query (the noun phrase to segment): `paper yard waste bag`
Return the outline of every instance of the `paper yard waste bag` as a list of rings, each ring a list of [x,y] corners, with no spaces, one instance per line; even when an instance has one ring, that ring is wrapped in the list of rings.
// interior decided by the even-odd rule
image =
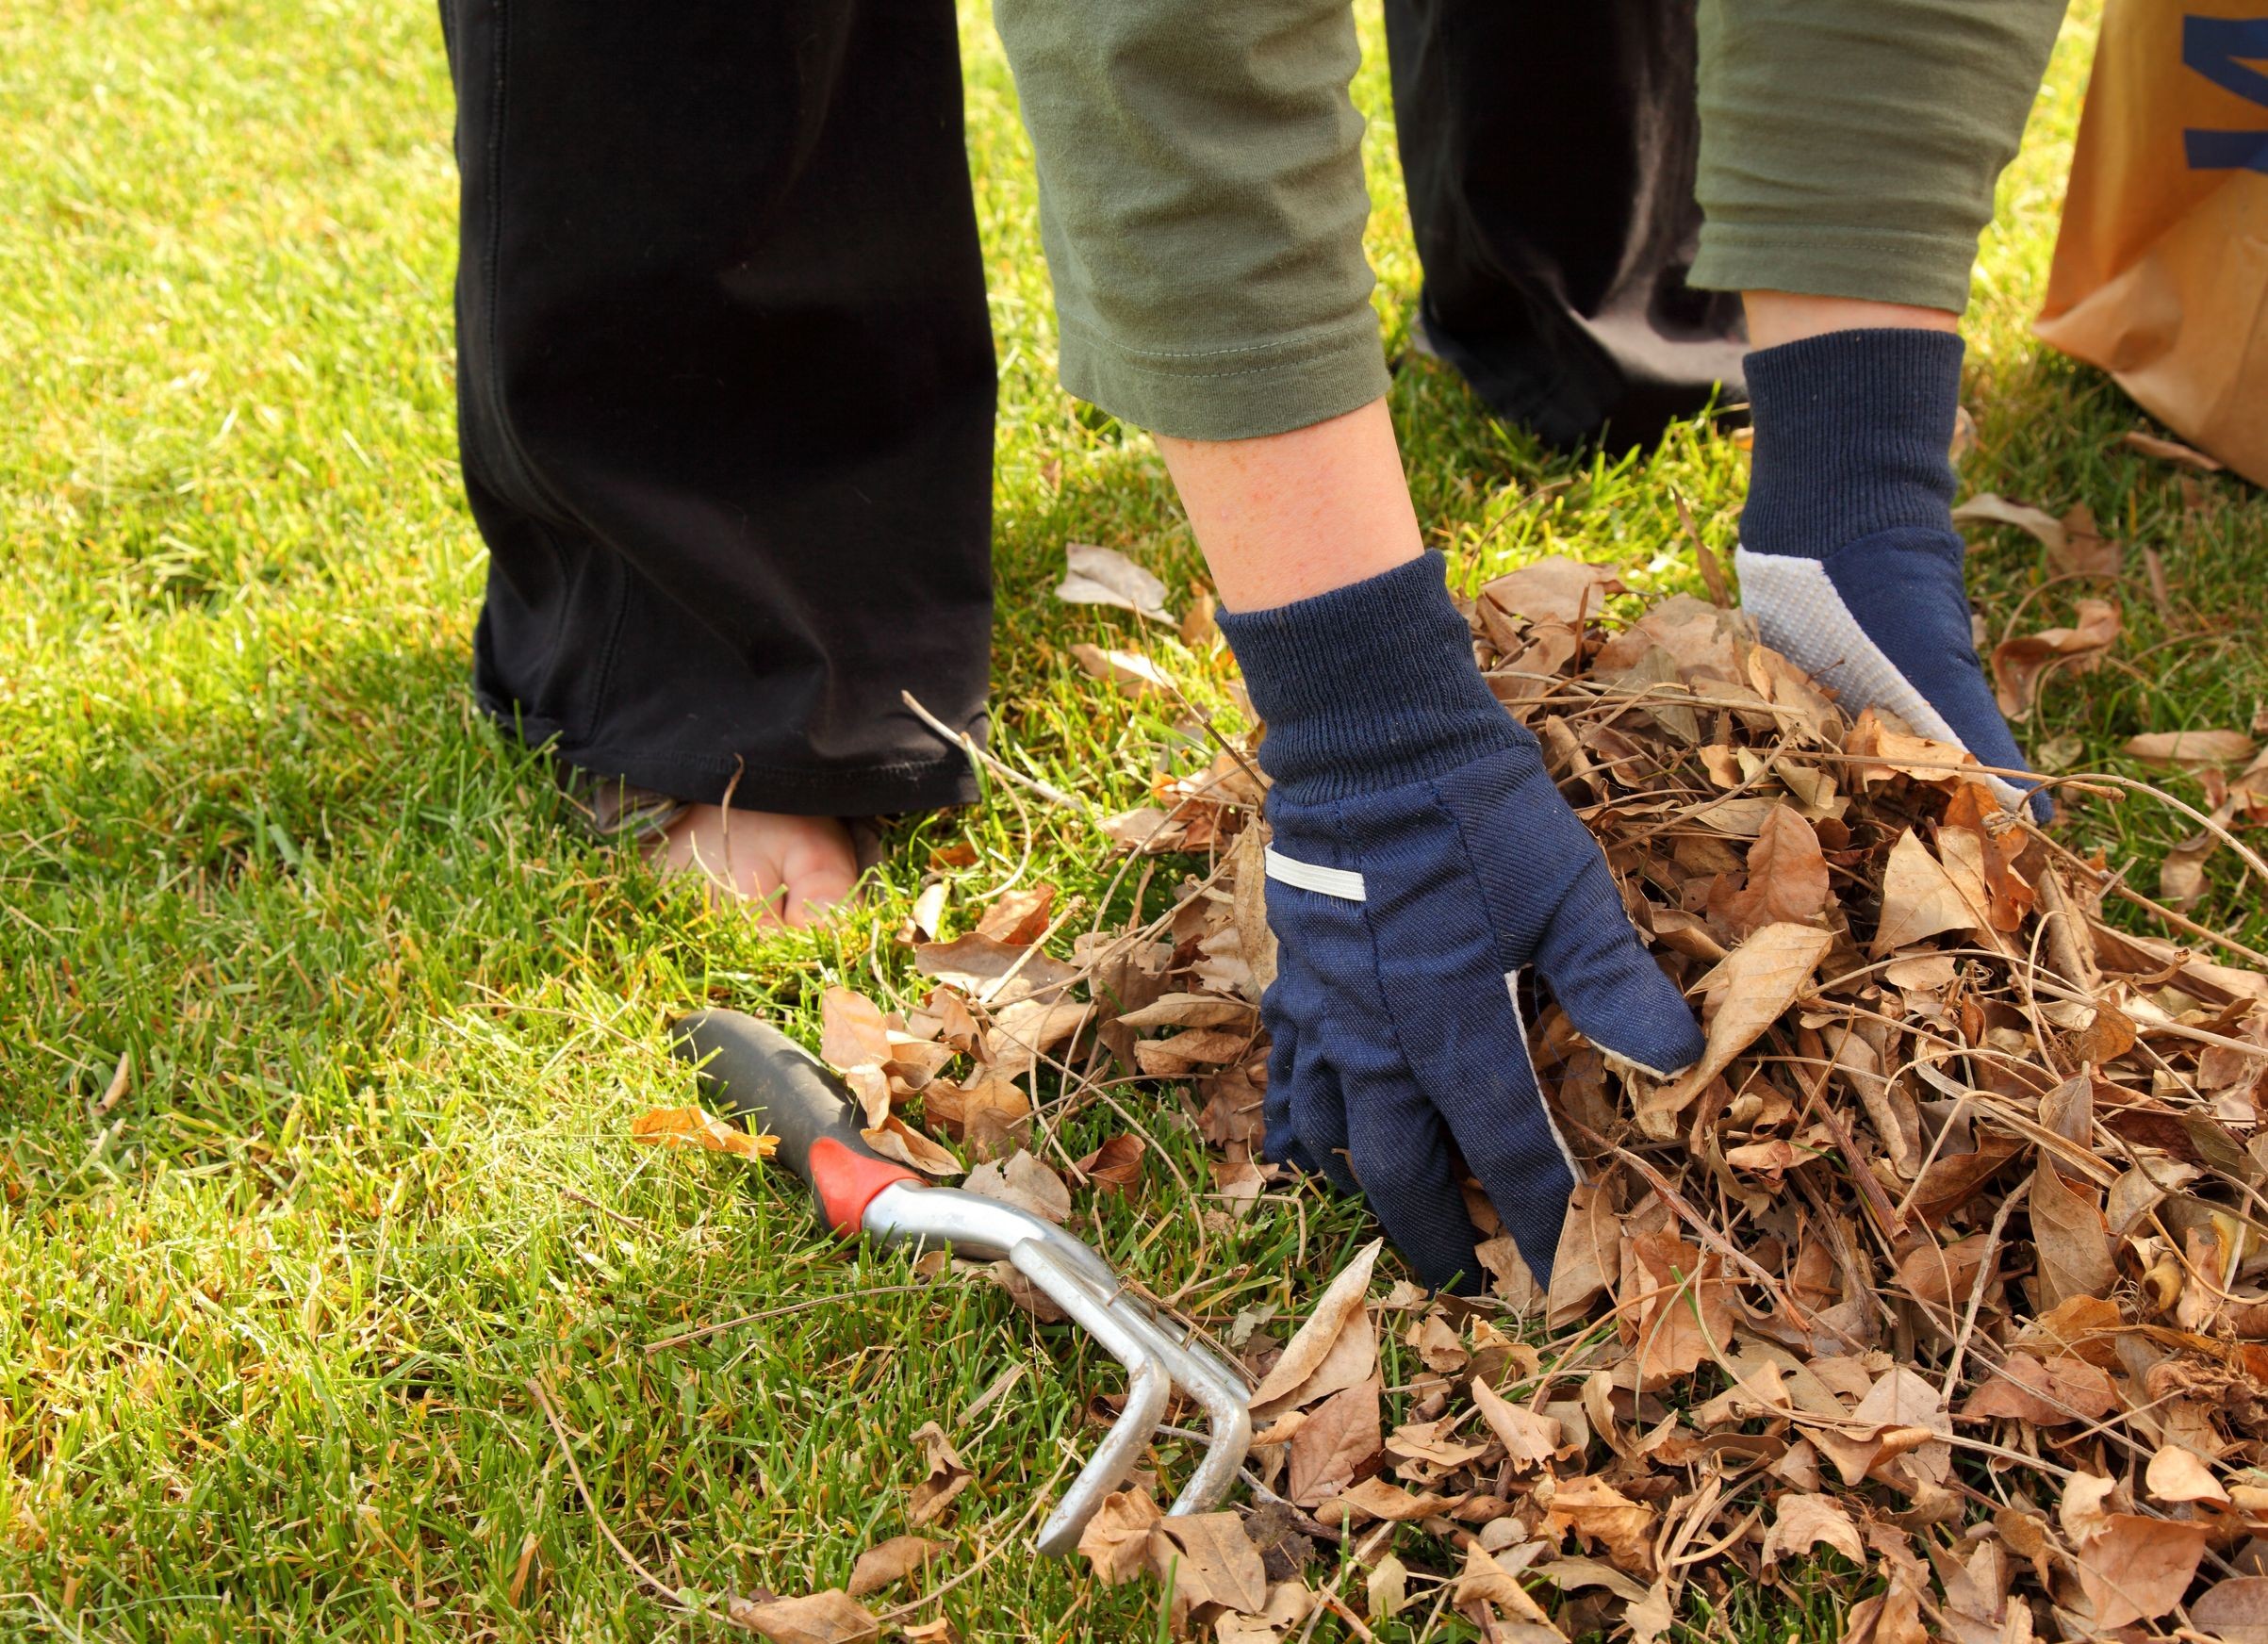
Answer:
[[[2109,370],[2135,400],[2182,436],[2256,482],[2268,485],[2268,0],[2109,0],[2085,104],[2046,305],[2035,329],[2053,347]]]

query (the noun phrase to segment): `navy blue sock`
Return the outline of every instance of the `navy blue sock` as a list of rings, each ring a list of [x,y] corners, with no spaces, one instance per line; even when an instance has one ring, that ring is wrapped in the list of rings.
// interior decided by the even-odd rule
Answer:
[[[1894,714],[1916,732],[1962,746],[1985,765],[2022,769],[2025,763],[1976,656],[1964,576],[1965,546],[1949,518],[1955,482],[1948,453],[1957,414],[1964,344],[1955,334],[1888,327],[1837,332],[1751,353],[1746,362],[1755,432],[1751,480],[1736,562],[1744,602],[1766,642],[1832,688],[1851,715],[1869,705]],[[2019,802],[2028,784],[1987,777],[2005,800]],[[2043,820],[2050,814],[2044,795],[2030,801]]]

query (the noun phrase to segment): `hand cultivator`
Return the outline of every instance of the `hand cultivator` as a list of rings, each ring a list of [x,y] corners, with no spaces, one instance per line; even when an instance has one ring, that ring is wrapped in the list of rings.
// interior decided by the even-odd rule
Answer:
[[[1243,1379],[1239,1371],[1159,1315],[1123,1283],[1093,1249],[1038,1216],[1000,1201],[925,1183],[915,1173],[879,1156],[863,1140],[846,1087],[796,1043],[755,1017],[718,1009],[683,1017],[675,1027],[674,1049],[698,1066],[715,1107],[780,1138],[775,1157],[811,1187],[821,1219],[840,1235],[863,1234],[885,1243],[948,1246],[961,1257],[1009,1261],[1127,1369],[1125,1409],[1038,1534],[1037,1549],[1049,1556],[1068,1554],[1105,1497],[1124,1481],[1178,1386],[1208,1412],[1210,1438],[1202,1459],[1171,1509],[1175,1514],[1200,1513],[1215,1505],[1235,1478],[1249,1448],[1252,1429]]]

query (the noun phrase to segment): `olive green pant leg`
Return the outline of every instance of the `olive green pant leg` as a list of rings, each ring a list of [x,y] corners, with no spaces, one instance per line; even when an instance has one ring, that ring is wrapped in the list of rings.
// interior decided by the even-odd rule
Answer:
[[[1194,439],[1245,438],[1309,425],[1379,399],[1388,385],[1362,237],[1370,207],[1359,157],[1362,123],[1347,90],[1360,57],[1349,0],[994,0],[995,22],[1009,55],[1037,160],[1043,237],[1055,285],[1061,375],[1066,389],[1137,426]]]
[[[1701,151],[1697,190],[1706,217],[1691,283],[1715,289],[1763,289],[1856,298],[1960,311],[1965,308],[1979,235],[1992,216],[1995,181],[2016,149],[2065,8],[2065,0],[1699,0]]]

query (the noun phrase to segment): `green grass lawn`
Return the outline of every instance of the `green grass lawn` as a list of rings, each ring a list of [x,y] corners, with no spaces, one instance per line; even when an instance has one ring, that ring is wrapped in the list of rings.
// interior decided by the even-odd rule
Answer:
[[[961,909],[1018,871],[1097,897],[1114,867],[1079,817],[1011,801],[908,827],[875,906],[819,934],[765,935],[565,832],[546,772],[484,729],[466,687],[483,553],[458,495],[452,413],[450,91],[430,7],[312,0],[0,1],[0,355],[8,395],[0,428],[0,1634],[66,1637],[629,1638],[719,1630],[668,1614],[606,1545],[526,1384],[548,1383],[605,1521],[641,1558],[691,1593],[838,1585],[867,1543],[901,1530],[921,1422],[940,1421],[976,1469],[946,1570],[990,1561],[942,1602],[965,1638],[1146,1636],[1158,1596],[1030,1560],[1015,1530],[1030,1495],[1091,1443],[1079,1403],[1119,1383],[1102,1356],[976,1284],[911,1291],[904,1259],[822,1250],[797,1195],[710,1158],[633,1147],[629,1120],[688,1088],[660,1047],[666,1014],[708,997],[808,1023],[825,983],[903,994],[912,967],[890,939],[937,847],[966,840],[979,856],[952,876]],[[2068,32],[1979,271],[1968,484],[2050,507],[2086,501],[2115,534],[2162,553],[2170,598],[2161,613],[2136,573],[2115,665],[2049,684],[2030,742],[2089,765],[2137,731],[2249,725],[2268,697],[2268,501],[2227,478],[2195,487],[2115,444],[2141,419],[2110,383],[2030,342],[2094,25],[2086,5]],[[1000,616],[994,701],[1001,756],[1113,810],[1140,802],[1156,770],[1197,763],[1170,720],[1087,689],[1067,645],[1126,636],[1127,620],[1049,599],[1067,538],[1125,546],[1182,589],[1200,565],[1152,447],[1060,393],[1029,166],[998,45],[976,13],[966,19],[971,137],[1003,380],[995,486]],[[1642,590],[1689,586],[1670,489],[1730,551],[1742,473],[1729,440],[1688,429],[1644,461],[1570,464],[1489,419],[1446,370],[1407,360],[1394,392],[1422,518],[1471,580],[1551,551],[1626,563]],[[1129,1273],[1212,1317],[1266,1303],[1295,1314],[1366,1229],[1355,1211],[1303,1191],[1213,1239],[1199,1276],[1195,1224],[1155,1169],[1147,1197],[1102,1207],[1089,1234]],[[1377,50],[1364,73],[1384,329],[1399,355],[1417,288]],[[2029,538],[1997,530],[1977,557],[1987,620],[2029,630],[2070,614]],[[2143,802],[2079,808],[2067,830],[2150,885],[2179,821]],[[2196,918],[2263,938],[2225,856]],[[819,1298],[822,1304],[661,1353],[645,1344],[707,1322]],[[1772,1609],[1729,1611],[1709,1631],[1776,1638],[1794,1623]],[[1160,659],[1216,699],[1222,663],[1161,642]],[[1021,1363],[1015,1393],[964,1421],[978,1393]],[[1115,1125],[1079,1117],[1062,1140],[1081,1152]],[[1204,1169],[1194,1138],[1168,1130],[1183,1171]],[[1804,1626],[1832,1636],[1831,1593]]]

